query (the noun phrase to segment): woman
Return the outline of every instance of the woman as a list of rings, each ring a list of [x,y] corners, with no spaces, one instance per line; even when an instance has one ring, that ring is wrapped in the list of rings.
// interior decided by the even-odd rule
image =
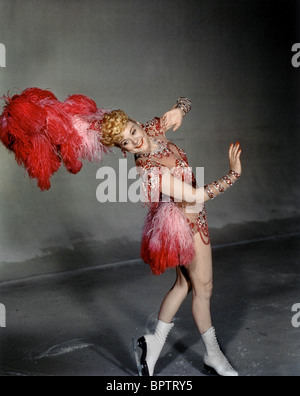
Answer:
[[[174,107],[161,118],[155,118],[144,125],[140,125],[121,110],[110,111],[106,109],[99,109],[94,101],[83,95],[72,95],[63,102],[59,101],[51,91],[34,88],[29,88],[18,95],[4,97],[6,103],[0,118],[0,139],[7,149],[13,152],[18,163],[26,169],[30,178],[36,179],[41,190],[47,190],[51,187],[50,179],[63,162],[70,173],[78,173],[82,166],[81,159],[102,160],[104,154],[109,153],[112,146],[120,147],[126,157],[127,152],[134,154],[138,171],[141,176],[146,200],[150,208],[144,227],[141,251],[141,256],[144,262],[149,263],[154,274],[159,275],[169,268],[176,268],[177,278],[173,287],[163,300],[159,314],[157,327],[153,335],[147,335],[137,340],[142,352],[141,359],[137,359],[139,375],[152,376],[157,361],[168,335],[173,326],[172,320],[189,292],[193,291],[192,310],[195,321],[206,347],[205,365],[223,376],[238,376],[219,348],[210,314],[210,300],[212,292],[212,255],[204,202],[221,194],[234,184],[241,174],[240,149],[239,143],[230,146],[229,152],[230,172],[220,180],[198,189],[194,175],[190,170],[185,152],[167,139],[165,133],[172,127],[176,130],[181,126],[183,118],[191,109],[191,102],[186,98],[179,98]]]
[[[141,359],[136,355],[139,374],[143,376],[153,376],[155,366],[169,333],[173,327],[173,319],[189,292],[193,292],[192,307],[193,316],[206,348],[204,359],[205,366],[223,376],[238,376],[220,349],[212,323],[210,309],[210,302],[213,286],[212,252],[209,236],[204,202],[214,198],[224,192],[237,181],[241,174],[241,164],[240,160],[241,150],[239,142],[230,145],[229,152],[230,172],[220,180],[200,188],[196,184],[195,177],[188,172],[189,167],[185,153],[165,137],[166,131],[173,127],[175,132],[181,125],[183,118],[191,109],[191,102],[186,98],[179,98],[174,107],[161,118],[155,118],[142,125],[131,119],[120,109],[104,115],[102,127],[103,141],[105,145],[119,147],[126,157],[127,152],[135,155],[136,164],[142,179],[144,190],[149,200],[150,209],[145,222],[142,243],[141,256],[151,267],[154,274],[159,274],[172,267],[176,267],[177,280],[162,302],[158,318],[158,323],[154,334],[146,335],[138,340],[138,345],[142,351]],[[171,198],[166,202],[166,196]]]

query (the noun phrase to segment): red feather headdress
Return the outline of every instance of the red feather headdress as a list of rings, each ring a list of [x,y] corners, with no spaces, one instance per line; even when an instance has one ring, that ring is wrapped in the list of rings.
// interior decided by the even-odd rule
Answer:
[[[62,161],[69,172],[76,174],[82,169],[82,160],[87,159],[91,161],[102,161],[104,155],[111,150],[101,142],[101,121],[104,115],[108,110],[98,109],[96,103],[85,95],[72,95],[63,102],[59,101],[51,91],[34,88],[28,88],[20,94],[12,96],[4,96],[5,104],[0,120],[0,139],[7,149],[14,152],[16,160],[20,166],[24,167],[31,178],[37,179],[38,185],[42,191],[51,188],[50,177],[60,168]]]

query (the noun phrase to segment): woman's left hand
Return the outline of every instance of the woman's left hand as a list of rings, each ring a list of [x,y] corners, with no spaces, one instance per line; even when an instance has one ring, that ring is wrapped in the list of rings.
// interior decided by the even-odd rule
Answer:
[[[164,132],[166,132],[173,127],[174,132],[179,129],[182,123],[184,114],[182,110],[178,108],[176,108],[167,112],[163,115],[161,119],[162,121],[162,127]]]

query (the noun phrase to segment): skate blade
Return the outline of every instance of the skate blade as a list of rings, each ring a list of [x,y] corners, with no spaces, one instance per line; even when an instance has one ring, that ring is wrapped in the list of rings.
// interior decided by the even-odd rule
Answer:
[[[140,357],[138,351],[138,345],[137,341],[133,338],[132,339],[132,343],[135,359],[138,372],[139,377],[140,376],[143,376],[141,363],[140,362]]]

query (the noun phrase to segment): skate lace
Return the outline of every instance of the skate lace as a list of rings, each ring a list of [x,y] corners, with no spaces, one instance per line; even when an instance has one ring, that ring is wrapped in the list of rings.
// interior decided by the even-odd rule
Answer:
[[[226,357],[219,345],[216,335],[214,333],[214,351],[216,355],[219,355],[220,361],[226,370],[227,369],[233,370],[233,368]]]

